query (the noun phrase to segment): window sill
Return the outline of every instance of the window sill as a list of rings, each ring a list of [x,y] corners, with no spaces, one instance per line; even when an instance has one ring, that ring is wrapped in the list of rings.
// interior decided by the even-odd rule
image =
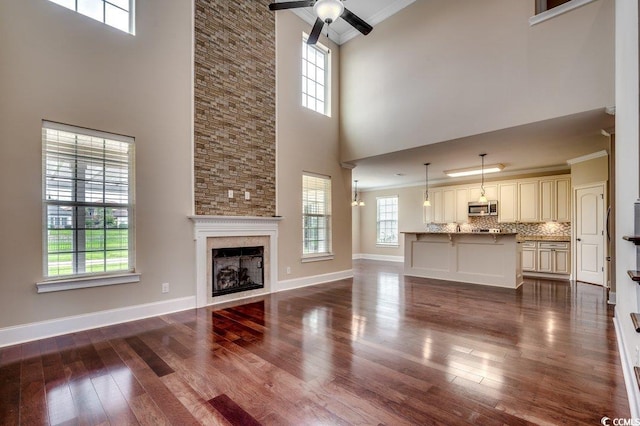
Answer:
[[[533,26],[563,14],[572,10],[576,9],[597,0],[572,0],[568,2],[556,7],[540,13],[536,15],[529,18],[529,22],[530,26]]]
[[[399,246],[399,244],[390,244],[380,243],[376,243],[376,247],[387,248],[398,248]]]
[[[49,280],[36,283],[37,293],[44,293],[94,287],[114,285],[139,282],[141,273],[125,273],[127,274],[112,275],[94,276],[77,278],[73,278]]]
[[[332,260],[334,259],[334,254],[332,253],[325,253],[327,254],[312,255],[308,255],[303,257],[301,260],[302,263],[314,262]]]

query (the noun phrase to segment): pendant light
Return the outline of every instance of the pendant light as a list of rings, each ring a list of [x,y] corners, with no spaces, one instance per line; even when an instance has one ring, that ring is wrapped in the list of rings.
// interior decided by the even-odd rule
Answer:
[[[358,190],[357,186],[358,180],[354,180],[355,185],[354,196],[351,206],[355,207],[358,206],[365,206],[365,204],[363,200],[361,198],[359,201],[358,196]]]
[[[478,201],[478,202],[482,203],[486,203],[488,202],[487,198],[485,194],[484,181],[484,158],[486,155],[486,153],[478,154],[481,158],[482,163],[481,170],[481,195]]]
[[[427,207],[432,205],[429,199],[429,195],[428,174],[428,167],[431,163],[424,163],[425,167],[425,199],[423,205],[423,206]]]

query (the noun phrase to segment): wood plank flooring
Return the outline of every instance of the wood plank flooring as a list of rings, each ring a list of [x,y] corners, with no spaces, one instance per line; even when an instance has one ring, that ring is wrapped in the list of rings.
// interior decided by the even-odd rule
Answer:
[[[355,278],[277,294],[222,309],[202,308],[48,339],[0,349],[0,425],[107,425],[228,425],[471,424],[504,425],[549,424],[600,424],[601,417],[630,417],[612,320],[613,311],[606,303],[606,291],[598,286],[558,281],[528,280],[519,291],[481,286],[403,277],[401,265],[359,260],[354,262]]]

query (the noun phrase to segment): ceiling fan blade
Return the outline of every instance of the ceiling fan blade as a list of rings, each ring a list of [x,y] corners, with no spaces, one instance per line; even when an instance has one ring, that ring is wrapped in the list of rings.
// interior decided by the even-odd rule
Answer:
[[[321,34],[322,29],[324,25],[324,23],[321,18],[317,18],[310,35],[309,36],[307,42],[307,44],[312,45],[316,44]]]
[[[343,19],[352,26],[360,32],[365,35],[369,34],[372,31],[373,27],[347,9],[345,7],[341,17]]]
[[[274,3],[269,4],[269,9],[273,11],[287,9],[307,7],[311,7],[315,4],[316,0],[307,0],[303,1],[290,1],[286,2]]]

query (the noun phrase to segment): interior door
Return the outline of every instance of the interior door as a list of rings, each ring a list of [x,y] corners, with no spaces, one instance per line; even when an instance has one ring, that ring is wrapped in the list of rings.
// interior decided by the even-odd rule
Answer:
[[[599,185],[591,187],[576,189],[576,222],[575,226],[576,246],[576,280],[595,284],[604,285],[605,240],[604,231],[604,185]]]

